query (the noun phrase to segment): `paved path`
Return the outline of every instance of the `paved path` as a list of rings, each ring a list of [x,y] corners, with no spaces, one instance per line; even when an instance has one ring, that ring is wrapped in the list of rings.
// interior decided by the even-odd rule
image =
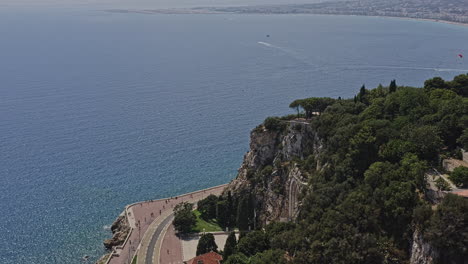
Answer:
[[[143,243],[146,233],[153,234],[157,229],[160,223],[171,214],[174,206],[181,202],[188,201],[190,202],[197,201],[206,197],[210,194],[221,194],[226,185],[223,185],[215,187],[166,199],[146,201],[133,204],[128,206],[126,209],[127,218],[132,229],[129,237],[127,243],[124,244],[121,249],[117,250],[118,255],[113,256],[108,263],[111,264],[126,264],[130,263],[138,248],[140,249],[138,253],[138,264],[143,263],[146,259],[146,255],[140,258],[141,251],[147,251],[152,235],[147,235],[148,239]]]
[[[183,258],[184,253],[182,247],[182,241],[177,236],[173,225],[171,223],[168,229],[163,240],[162,246],[160,252],[160,260],[159,260],[161,264],[182,264],[184,259]]]
[[[172,209],[176,204],[187,201],[193,203],[205,198],[211,194],[220,195],[226,186],[226,185],[219,186],[179,196],[175,199],[170,199],[172,200],[166,204],[171,206],[166,206],[164,212],[162,212],[160,216],[153,220],[147,229],[139,246],[140,249],[138,253],[138,264],[160,264],[160,249],[165,246],[163,244],[163,240],[166,233],[164,229],[167,229],[172,219]],[[162,264],[168,264],[162,262]]]
[[[154,252],[160,251],[160,248],[161,244],[160,240],[161,234],[166,227],[172,222],[174,214],[171,214],[163,220],[157,227],[156,231],[152,234],[151,240],[148,247],[150,249],[155,249],[153,250],[149,250],[147,253],[146,257],[145,264],[153,264],[153,258]],[[156,263],[159,263],[159,258],[158,256],[154,256],[157,260]],[[158,247],[156,246],[157,242],[160,242],[158,245],[160,246]]]

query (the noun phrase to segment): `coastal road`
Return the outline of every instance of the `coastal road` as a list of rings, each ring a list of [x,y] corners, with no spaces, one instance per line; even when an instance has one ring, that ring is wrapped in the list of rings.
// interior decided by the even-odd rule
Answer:
[[[159,224],[152,236],[148,247],[149,249],[147,252],[145,260],[145,264],[153,264],[153,256],[155,251],[159,251],[161,247],[159,247],[164,236],[163,232],[168,225],[172,222],[174,216],[173,213],[167,217],[163,220],[161,224]],[[155,263],[154,261],[155,264],[159,264],[159,257],[157,257]]]
[[[219,186],[179,196],[163,201],[163,209],[157,213],[156,218],[145,217],[145,224],[149,225],[146,228],[143,236],[139,245],[138,257],[137,264],[160,264],[161,255],[160,248],[168,248],[164,239],[167,230],[172,222],[173,216],[173,207],[179,203],[186,202],[194,203],[206,197],[211,194],[218,195],[222,193],[226,185]],[[143,224],[141,220],[143,215],[139,216],[136,212],[136,218],[140,219],[140,223]],[[180,255],[180,260],[182,257],[182,252],[177,252],[176,256]],[[135,209],[145,209],[145,206],[141,207],[136,206]],[[145,214],[148,215],[149,211]],[[157,201],[152,202],[156,203]]]
[[[140,258],[141,253],[147,250],[153,234],[156,232],[158,226],[172,213],[173,207],[179,203],[184,201],[195,202],[206,197],[210,194],[214,194],[219,195],[227,185],[226,184],[214,187],[165,199],[144,201],[127,206],[125,213],[131,227],[131,231],[127,240],[119,249],[116,249],[117,253],[112,255],[105,263],[108,264],[130,264],[134,255],[138,250],[138,264],[145,264],[146,254],[144,258]],[[159,251],[153,254],[153,258],[157,255],[159,255]]]

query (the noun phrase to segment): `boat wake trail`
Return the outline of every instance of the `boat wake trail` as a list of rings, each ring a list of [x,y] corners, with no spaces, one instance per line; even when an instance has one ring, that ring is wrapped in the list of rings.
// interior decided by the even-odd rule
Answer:
[[[260,41],[256,43],[258,43],[258,44],[268,47],[277,49],[287,53],[291,53],[292,52],[284,48],[277,46],[274,45],[266,42],[262,42]]]
[[[278,50],[282,52],[296,60],[300,62],[309,66],[316,66],[309,62],[302,56],[296,52],[279,46],[274,45],[270,43],[264,42],[259,41],[258,44],[263,46]]]

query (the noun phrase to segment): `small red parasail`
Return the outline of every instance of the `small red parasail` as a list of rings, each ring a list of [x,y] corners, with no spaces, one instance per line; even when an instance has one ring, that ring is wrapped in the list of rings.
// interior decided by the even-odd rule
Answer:
[[[464,57],[463,54],[458,54],[459,57],[462,58]]]

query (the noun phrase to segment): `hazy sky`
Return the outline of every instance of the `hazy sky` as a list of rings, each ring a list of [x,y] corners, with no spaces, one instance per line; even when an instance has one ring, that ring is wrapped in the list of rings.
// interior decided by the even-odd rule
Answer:
[[[0,6],[8,6],[39,7],[76,7],[80,6],[85,7],[108,8],[156,8],[179,7],[208,6],[229,6],[250,5],[273,4],[282,4],[305,3],[319,2],[325,0],[0,0]]]

